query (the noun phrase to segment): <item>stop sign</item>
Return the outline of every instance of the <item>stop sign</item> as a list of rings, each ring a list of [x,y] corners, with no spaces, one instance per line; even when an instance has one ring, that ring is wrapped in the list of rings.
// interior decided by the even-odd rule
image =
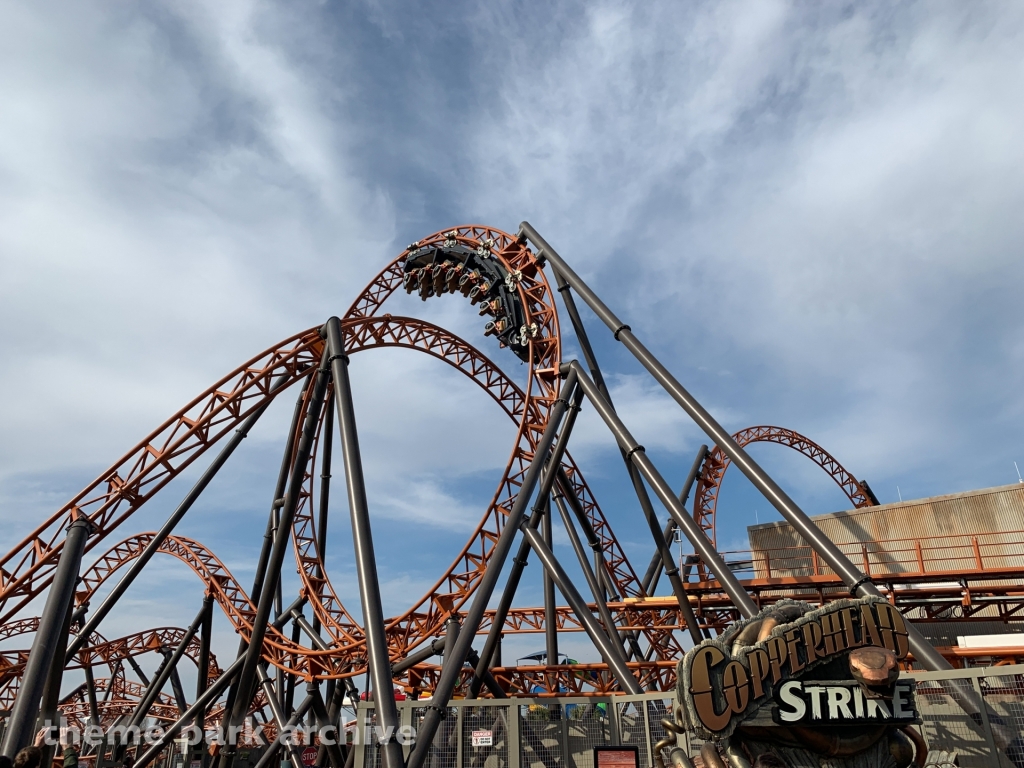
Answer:
[[[307,746],[302,751],[301,757],[304,766],[314,766],[316,762],[318,750],[315,746]]]

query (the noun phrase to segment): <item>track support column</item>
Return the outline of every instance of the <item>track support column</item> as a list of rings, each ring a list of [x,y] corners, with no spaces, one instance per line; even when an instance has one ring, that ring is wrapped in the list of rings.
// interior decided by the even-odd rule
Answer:
[[[281,510],[280,523],[282,534],[275,538],[267,563],[266,576],[258,603],[251,636],[244,655],[245,660],[230,713],[226,718],[226,732],[230,735],[233,728],[240,728],[248,713],[248,707],[253,694],[257,668],[263,651],[263,644],[275,599],[276,588],[280,579],[281,569],[289,541],[289,534],[302,487],[302,468],[306,465],[312,448],[329,378],[326,367],[326,346],[320,366],[316,373],[301,434],[295,454],[292,472]],[[229,742],[220,754],[220,768],[232,768],[238,748]]]
[[[547,664],[553,666],[558,664],[557,609],[555,584],[546,568],[543,574],[543,583]],[[553,545],[553,537],[551,499],[549,495],[543,502],[544,507],[543,516],[541,523],[543,539],[550,549]]]
[[[500,656],[501,631],[528,561],[530,549],[529,544],[524,538],[515,557],[496,609],[493,622],[486,639],[470,685],[469,698],[476,698],[490,666],[497,666],[490,662],[496,653]],[[556,478],[555,469],[560,467],[560,463],[577,417],[582,394],[576,386],[575,377],[570,376],[563,386],[559,401],[552,408],[552,419],[556,408],[563,403],[565,415],[562,429],[554,443],[546,470],[540,482],[538,499],[548,498]],[[534,530],[540,523],[543,509],[539,502],[533,508],[528,524]],[[571,403],[565,400],[571,396]]]
[[[337,411],[351,520],[356,563],[366,638],[368,663],[378,721],[387,733],[396,734],[400,725],[395,699],[375,557],[348,367],[348,357],[345,353],[340,321],[336,316],[328,320],[324,330],[327,342],[328,360],[334,380],[334,397]],[[404,768],[403,748],[394,737],[381,745],[383,768]]]
[[[721,426],[663,365],[633,334],[629,326],[625,324],[609,309],[529,223],[524,221],[520,226],[520,236],[529,239],[543,256],[549,260],[571,288],[577,292],[613,333],[616,340],[623,344],[707,435],[720,447],[767,499],[808,543],[844,581],[853,595],[882,596],[868,575],[864,575],[853,563],[810,519],[803,511]],[[950,663],[938,653],[911,622],[907,622],[909,644],[914,655],[930,671],[951,669]]]
[[[4,734],[3,754],[13,759],[18,751],[32,742],[41,699],[49,673],[59,646],[66,647],[68,636],[60,636],[65,620],[71,607],[84,549],[93,526],[87,518],[79,517],[70,525],[25,668],[20,689]]]
[[[566,598],[597,648],[625,691],[630,694],[639,694],[643,692],[635,677],[629,670],[621,653],[621,647],[614,644],[598,623],[575,587],[539,534],[527,526],[522,526],[523,533],[562,593]]]
[[[576,387],[576,375],[570,371],[557,400],[552,405],[547,426],[536,447],[532,461],[524,476],[518,494],[475,593],[452,657],[454,661],[445,664],[418,733],[416,742],[407,764],[409,768],[421,768],[425,762],[438,727],[446,711],[447,704],[458,682],[462,665],[467,657],[489,601],[523,519],[524,513],[536,488],[570,398]],[[485,668],[492,651],[481,654],[480,664]]]

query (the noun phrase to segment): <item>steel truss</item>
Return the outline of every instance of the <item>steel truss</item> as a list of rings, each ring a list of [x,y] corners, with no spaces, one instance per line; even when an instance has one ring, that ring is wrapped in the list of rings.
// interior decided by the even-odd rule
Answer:
[[[369,673],[380,723],[397,726],[393,687],[432,697],[408,762],[399,749],[381,749],[385,768],[421,768],[450,696],[595,695],[670,690],[683,646],[784,595],[820,602],[847,594],[884,592],[915,618],[946,619],[956,598],[961,616],[1017,618],[1024,601],[1015,587],[1024,568],[1005,566],[958,574],[963,589],[951,589],[942,569],[877,574],[828,541],[742,448],[758,440],[785,444],[812,459],[833,477],[857,508],[877,503],[869,489],[812,440],[780,427],[753,427],[729,436],[532,228],[524,222],[518,236],[476,225],[438,232],[410,246],[371,281],[344,315],[291,337],[247,361],[177,412],[0,559],[0,639],[32,634],[32,650],[0,652],[0,708],[12,707],[2,750],[9,755],[25,744],[37,722],[62,714],[73,724],[160,721],[168,725],[163,742],[136,754],[142,768],[187,724],[240,726],[256,718],[258,734],[271,739],[288,724],[307,718],[321,726],[338,723],[342,704],[358,694],[354,681]],[[381,615],[371,529],[372,504],[366,498],[347,366],[350,355],[378,348],[398,348],[430,354],[476,382],[517,425],[516,438],[491,502],[462,550],[426,594],[398,616]],[[246,590],[207,546],[172,531],[268,406],[290,387],[299,390],[253,587]],[[580,297],[715,443],[710,451],[702,447],[682,493],[677,495],[617,414],[574,299]],[[769,554],[750,555],[751,578],[742,578],[715,547],[715,509],[723,474],[735,462],[809,542],[810,571],[770,572]],[[656,549],[641,580],[567,448],[578,409],[587,399],[614,435]],[[205,588],[205,602],[190,628],[158,627],[107,642],[96,629],[142,569],[157,553],[187,563]],[[459,292],[489,318],[484,329],[526,364],[525,384],[517,384],[472,344],[425,320],[383,312],[388,299],[401,288],[422,297]],[[332,476],[344,482],[353,529],[361,609],[352,613],[339,599],[324,565]],[[155,494],[216,445],[220,452],[159,532],[133,533],[96,556],[97,549]],[[499,657],[502,634],[545,633],[548,663],[532,667],[503,666]],[[551,516],[559,513],[586,579],[586,595],[571,581],[551,549]],[[558,632],[586,631],[603,660],[599,663],[557,665]],[[223,669],[209,650],[214,603],[240,638],[238,657]],[[520,576],[532,552],[546,575],[544,607],[512,606]],[[555,293],[560,292],[585,362],[563,360]],[[298,599],[286,606],[279,576],[290,543],[302,582]],[[674,528],[686,533],[696,554],[681,573],[666,544]],[[185,656],[198,666],[199,681],[190,706],[175,665]],[[915,635],[914,656],[927,668],[949,666],[942,656]],[[351,753],[333,746],[321,749],[317,764],[341,768]],[[63,671],[84,669],[87,681],[59,700]],[[148,652],[164,659],[150,682],[135,659]],[[495,609],[487,607],[510,555],[514,566]],[[653,597],[662,572],[671,584],[672,597]],[[231,768],[237,749],[231,745],[218,756],[220,768]],[[98,607],[91,604],[101,586],[118,578]],[[45,592],[40,617],[21,616]],[[654,507],[657,500],[670,515],[664,530]],[[694,514],[684,507],[695,479]],[[296,686],[305,682],[306,698],[295,704]],[[287,758],[301,768],[298,752],[289,748]],[[336,418],[342,442],[332,446]],[[96,665],[107,667],[106,677],[94,677]],[[569,604],[555,605],[555,588]],[[331,469],[336,452],[344,470]]]

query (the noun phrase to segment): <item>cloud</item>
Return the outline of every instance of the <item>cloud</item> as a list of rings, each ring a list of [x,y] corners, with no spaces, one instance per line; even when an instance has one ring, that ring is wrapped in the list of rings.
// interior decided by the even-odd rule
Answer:
[[[388,203],[346,170],[345,132],[330,116],[345,94],[312,81],[277,39],[278,20],[244,3],[213,6],[187,4],[135,13],[80,7],[47,13],[41,7],[6,10],[3,35],[4,101],[11,107],[0,150],[0,242],[5,356],[20,361],[0,373],[1,418],[21,439],[16,451],[5,442],[4,471],[22,471],[46,461],[71,462],[91,450],[114,457],[216,378],[276,340],[324,319],[330,306],[336,313],[373,269],[360,269],[364,248],[377,249],[391,237]],[[304,41],[309,30],[289,25],[286,29]]]
[[[1024,357],[1018,287],[1024,280],[1020,135],[1024,126],[1024,11],[1010,4],[638,4],[612,1],[517,4],[463,2],[415,13],[389,0],[291,10],[234,0],[216,5],[178,2],[137,7],[29,5],[4,7],[0,30],[0,354],[0,488],[4,541],[13,541],[199,391],[273,342],[344,311],[358,290],[409,242],[455,223],[483,220],[512,231],[523,217],[531,221],[729,431],[764,423],[795,428],[821,444],[883,497],[929,495],[1012,481],[1019,445]],[[515,427],[485,395],[439,362],[404,351],[355,355],[351,365],[371,508],[379,525],[382,575],[397,605],[446,568],[489,501],[514,439]],[[293,393],[270,412],[183,526],[242,572],[259,548]],[[685,472],[702,435],[584,308],[584,316],[620,414],[672,482]],[[571,445],[630,552],[649,552],[610,434],[585,407]],[[455,298],[425,303],[398,295],[389,311],[425,315],[476,344],[520,382],[519,362],[483,338],[476,312]],[[830,501],[809,468],[764,449],[764,461],[808,510]],[[181,495],[184,477],[116,535],[154,526]],[[331,573],[351,584],[346,526],[332,522]],[[738,493],[723,541],[741,541],[751,496]],[[344,492],[336,481],[331,513],[345,521]],[[154,599],[161,585],[145,582],[139,600]],[[194,613],[191,603],[173,609],[186,624]],[[566,355],[577,354],[563,315]]]

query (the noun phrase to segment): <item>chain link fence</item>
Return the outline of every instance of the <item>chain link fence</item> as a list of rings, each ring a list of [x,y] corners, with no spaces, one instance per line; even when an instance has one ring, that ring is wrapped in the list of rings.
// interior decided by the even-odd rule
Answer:
[[[641,768],[653,768],[653,746],[667,735],[660,721],[673,715],[675,697],[664,692],[632,696],[452,701],[433,741],[425,768],[593,768],[593,747],[625,745],[638,747]],[[922,722],[918,727],[929,747],[929,764],[947,764],[954,756],[961,768],[1024,768],[1024,665],[1018,665],[905,675],[917,683],[917,709]],[[361,724],[354,768],[380,768],[372,702],[359,705],[357,722]],[[417,731],[426,711],[424,701],[398,702],[400,722]],[[683,735],[676,742],[692,756],[697,756],[703,741]],[[969,716],[958,701],[979,704]]]

